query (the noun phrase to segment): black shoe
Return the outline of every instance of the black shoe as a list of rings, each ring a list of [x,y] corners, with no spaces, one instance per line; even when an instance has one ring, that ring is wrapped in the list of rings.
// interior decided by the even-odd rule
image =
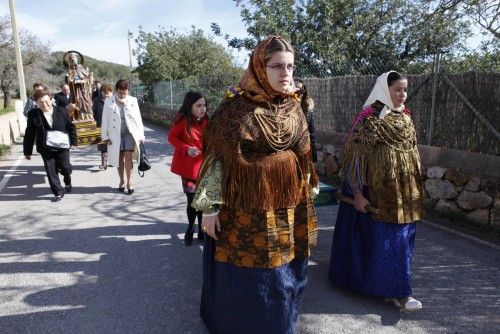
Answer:
[[[129,195],[133,194],[135,189],[128,189],[128,193]]]
[[[199,231],[198,234],[198,240],[200,241],[204,241],[204,234],[206,234],[202,231]]]
[[[120,192],[124,192],[125,191],[125,187],[124,186],[122,187],[118,187],[118,191]]]
[[[64,194],[60,195],[56,195],[51,201],[53,202],[57,202],[61,201],[64,196]]]
[[[72,185],[66,185],[65,188],[66,193],[71,193],[72,191]]]

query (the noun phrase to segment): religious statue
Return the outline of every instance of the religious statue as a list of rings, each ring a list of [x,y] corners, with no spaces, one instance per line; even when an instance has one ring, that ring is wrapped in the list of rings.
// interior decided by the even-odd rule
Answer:
[[[70,88],[70,103],[67,108],[70,116],[75,121],[88,119],[92,119],[92,85],[94,81],[93,77],[93,73],[89,71],[88,67],[84,67],[84,58],[82,54],[76,51],[69,51],[64,54],[63,62],[67,70],[66,81]]]

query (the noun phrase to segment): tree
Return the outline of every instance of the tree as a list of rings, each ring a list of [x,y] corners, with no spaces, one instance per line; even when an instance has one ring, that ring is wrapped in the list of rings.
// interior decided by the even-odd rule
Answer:
[[[17,77],[17,67],[12,33],[10,19],[7,15],[0,18],[0,87],[4,96],[4,108],[9,107],[12,95],[18,86]],[[37,36],[21,29],[20,34],[21,49],[25,71],[29,73],[38,67],[41,67],[46,61],[49,50],[48,45],[41,42]]]
[[[250,49],[259,41],[269,34],[279,34],[289,38],[297,50],[296,61],[299,66],[299,74],[311,74],[317,76],[324,76],[344,74],[376,74],[389,69],[403,69],[412,62],[425,58],[439,50],[457,50],[462,47],[461,42],[469,32],[466,24],[461,18],[462,13],[455,7],[443,10],[436,1],[370,0],[235,0],[237,6],[241,6],[241,15],[251,37],[244,39],[232,38],[229,34],[225,36],[230,46]],[[217,34],[221,34],[219,26],[215,22],[211,29]]]
[[[138,46],[135,52],[137,56],[138,66],[135,71],[139,74],[139,78],[151,91],[154,84],[163,81],[177,80],[182,79],[192,89],[198,90],[204,94],[210,104],[215,104],[221,99],[225,90],[240,78],[242,70],[237,68],[231,55],[225,48],[204,35],[203,31],[193,27],[189,33],[182,34],[173,29],[167,30],[162,27],[156,32],[146,32],[140,27],[136,42]]]
[[[488,33],[492,35],[495,39],[500,39],[500,2],[497,0],[438,0],[438,7],[442,10],[458,10],[462,12],[464,17],[468,18],[473,23],[477,24]],[[433,0],[427,0],[430,2],[436,2]]]

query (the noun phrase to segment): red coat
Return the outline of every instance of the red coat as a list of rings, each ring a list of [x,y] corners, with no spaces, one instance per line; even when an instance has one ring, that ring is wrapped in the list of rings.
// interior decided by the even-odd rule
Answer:
[[[168,135],[168,142],[173,146],[175,150],[172,161],[171,168],[172,172],[188,179],[196,180],[203,160],[202,152],[196,157],[190,157],[187,153],[188,148],[191,146],[197,147],[201,151],[203,151],[202,142],[204,130],[208,122],[206,117],[199,122],[194,119],[191,127],[190,136],[188,136],[187,129],[187,119],[183,117],[173,124]]]

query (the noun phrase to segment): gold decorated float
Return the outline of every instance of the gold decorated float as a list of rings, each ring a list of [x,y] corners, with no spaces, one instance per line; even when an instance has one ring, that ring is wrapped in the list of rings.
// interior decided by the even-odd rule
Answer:
[[[76,127],[77,135],[77,146],[83,146],[88,145],[97,144],[101,143],[101,128],[96,127],[96,122],[92,119],[85,120],[81,120],[73,121]]]
[[[68,113],[76,127],[77,135],[77,146],[82,146],[86,145],[97,144],[101,142],[101,129],[97,128],[95,120],[93,119],[92,100],[92,85],[94,81],[93,74],[85,64],[85,60],[82,54],[77,51],[72,50],[65,53],[63,57],[63,62],[66,68],[67,73],[65,79],[70,89],[70,103],[67,108]]]

